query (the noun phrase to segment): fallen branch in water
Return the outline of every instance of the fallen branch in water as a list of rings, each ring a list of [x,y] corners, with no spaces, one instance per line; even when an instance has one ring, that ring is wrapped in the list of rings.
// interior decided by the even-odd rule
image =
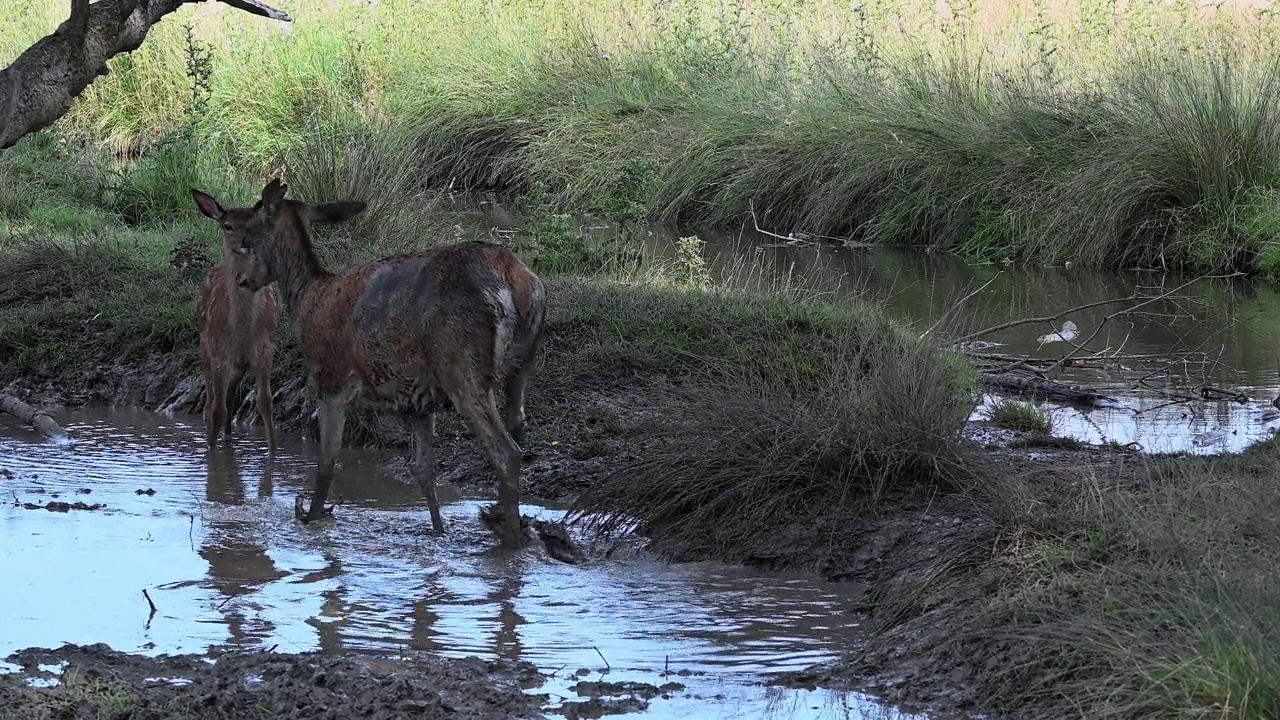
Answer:
[[[1011,372],[1001,373],[978,373],[979,383],[983,386],[1013,394],[1038,399],[1050,400],[1078,405],[1094,405],[1102,403],[1116,403],[1117,401],[1095,390],[1070,386],[1051,380],[1039,377],[1021,375]]]
[[[965,335],[950,342],[949,347],[954,349],[963,344],[1007,329],[1033,324],[1047,324],[1057,332],[1058,328],[1052,323],[1069,315],[1090,309],[1123,303],[1131,303],[1124,308],[1108,315],[1084,342],[1077,344],[1072,343],[1073,347],[1082,348],[1095,336],[1109,320],[1126,315],[1144,315],[1138,310],[1160,301],[1192,303],[1191,299],[1175,294],[1187,287],[1203,280],[1237,278],[1243,273],[1232,273],[1220,275],[1205,275],[1194,278],[1171,289],[1153,293],[1143,293],[1140,288],[1128,296],[1090,302],[1071,307],[1051,315],[1023,318],[1006,321]],[[971,293],[956,304],[961,305],[976,293]],[[955,311],[954,307],[947,312]]]
[[[1050,373],[1060,368],[1093,340],[1111,320],[1121,316],[1134,314],[1142,308],[1159,301],[1173,300],[1177,297],[1176,293],[1193,284],[1209,278],[1224,279],[1239,276],[1243,273],[1233,273],[1228,275],[1214,276],[1202,276],[1186,282],[1169,290],[1147,298],[1133,305],[1109,314],[1102,319],[1091,334],[1045,372]]]
[[[141,590],[149,606],[149,613],[147,621],[144,627],[149,628],[150,625],[154,617],[157,613],[157,608],[150,596],[146,588]]]
[[[1210,354],[1202,351],[1210,339],[1171,362],[1167,356],[1148,354],[1124,354],[1131,337],[1127,334],[1118,347],[1092,351],[1086,349],[1111,321],[1124,316],[1150,319],[1153,315],[1151,305],[1169,302],[1178,314],[1153,313],[1163,320],[1193,315],[1187,306],[1197,304],[1196,300],[1178,294],[1200,280],[1235,278],[1239,273],[1222,275],[1201,276],[1166,290],[1137,288],[1126,297],[1084,303],[1054,314],[1009,320],[957,338],[946,345],[947,349],[960,353],[976,362],[980,385],[1007,393],[1080,405],[1093,405],[1102,402],[1115,403],[1114,399],[1092,389],[1066,385],[1052,379],[1063,368],[1126,369],[1126,363],[1138,364],[1158,362],[1166,369],[1179,363],[1186,364],[1198,356],[1202,362],[1212,361]],[[1040,323],[1047,323],[1071,349],[1058,358],[1043,358],[992,352],[978,348],[965,348],[974,341],[1000,331]],[[1102,318],[1087,337],[1077,341],[1075,324],[1064,334],[1055,321],[1087,309],[1123,305]],[[1224,390],[1202,383],[1197,398],[1186,396],[1190,400],[1230,399],[1239,402],[1247,402],[1247,396],[1237,391]],[[988,285],[989,281],[981,287],[966,295],[920,336],[926,338],[946,319]],[[1139,379],[1134,388],[1146,386],[1143,381],[1160,370],[1155,370]]]
[[[805,233],[782,235],[763,229],[759,224],[754,208],[754,201],[749,199],[749,213],[754,228],[757,233],[783,241],[788,246],[796,246],[802,244],[813,245],[815,240],[825,240],[835,242],[845,242],[838,238],[827,236],[813,235]]]
[[[8,414],[29,425],[48,439],[60,444],[71,444],[73,441],[63,428],[46,412],[33,407],[12,395],[0,393],[0,413]]]

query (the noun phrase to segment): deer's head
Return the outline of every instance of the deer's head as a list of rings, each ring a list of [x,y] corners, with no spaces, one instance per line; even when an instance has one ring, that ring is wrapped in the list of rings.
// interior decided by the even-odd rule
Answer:
[[[309,271],[320,268],[311,244],[309,229],[312,223],[337,223],[347,221],[367,208],[365,203],[352,201],[311,204],[285,198],[288,187],[277,179],[272,179],[264,188],[255,209],[255,217],[248,225],[241,249],[245,261],[237,270],[237,282],[255,291],[284,277],[291,269],[302,268]]]

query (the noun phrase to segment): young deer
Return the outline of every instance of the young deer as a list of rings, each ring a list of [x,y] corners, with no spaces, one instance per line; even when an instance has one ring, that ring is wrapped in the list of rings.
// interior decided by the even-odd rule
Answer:
[[[465,242],[363,263],[338,276],[325,270],[314,253],[308,229],[312,223],[341,223],[364,210],[364,202],[310,204],[285,199],[286,186],[275,179],[263,189],[259,209],[238,252],[236,283],[252,291],[277,281],[288,313],[299,321],[304,353],[319,395],[320,448],[315,488],[306,520],[321,516],[342,439],[346,409],[355,400],[396,411],[412,419],[417,443],[416,477],[427,499],[435,533],[444,533],[433,475],[432,443],[435,412],[448,400],[489,455],[499,480],[498,506],[503,544],[517,544],[520,534],[519,479],[525,419],[523,400],[543,328],[545,293],[542,281],[505,247],[485,242]],[[501,386],[506,400],[500,416],[494,392]]]
[[[247,372],[252,372],[257,382],[257,408],[264,424],[269,450],[275,450],[276,442],[272,403],[271,376],[275,334],[278,326],[277,298],[271,288],[247,289],[236,284],[232,264],[243,245],[243,240],[250,222],[254,218],[255,208],[222,208],[214,198],[197,190],[191,190],[201,212],[219,225],[222,240],[224,263],[209,270],[199,289],[196,308],[201,366],[206,388],[205,418],[208,447],[215,447],[220,430],[225,430],[227,442],[231,443],[233,415],[235,411],[234,392]]]

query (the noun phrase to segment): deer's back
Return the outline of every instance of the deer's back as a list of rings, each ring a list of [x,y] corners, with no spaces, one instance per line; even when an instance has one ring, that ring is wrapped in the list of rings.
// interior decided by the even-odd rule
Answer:
[[[507,249],[491,243],[465,242],[363,264],[315,289],[305,324],[304,344],[321,389],[338,390],[355,380],[376,395],[392,395],[405,392],[405,385],[443,386],[457,379],[459,373],[491,380],[502,373],[503,360],[509,348],[536,336],[542,325],[543,288],[540,280]]]

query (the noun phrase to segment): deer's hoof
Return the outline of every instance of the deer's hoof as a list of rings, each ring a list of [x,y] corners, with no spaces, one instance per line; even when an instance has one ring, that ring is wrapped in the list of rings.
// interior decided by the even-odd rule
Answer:
[[[304,525],[325,518],[332,518],[336,504],[331,504],[320,508],[318,513],[313,513],[308,510],[307,496],[301,495],[295,496],[295,503],[294,510],[295,518]]]

